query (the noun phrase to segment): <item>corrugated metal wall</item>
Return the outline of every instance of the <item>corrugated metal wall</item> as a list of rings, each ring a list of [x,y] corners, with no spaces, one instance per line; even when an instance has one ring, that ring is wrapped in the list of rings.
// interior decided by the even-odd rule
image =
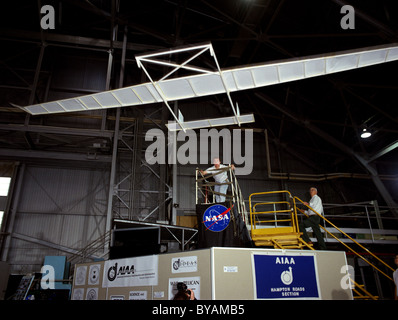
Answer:
[[[62,249],[69,248],[73,250],[80,250],[101,236],[105,233],[105,224],[109,178],[109,172],[105,170],[98,170],[26,166],[20,198],[16,213],[13,231],[14,235],[10,244],[8,260],[11,266],[11,272],[20,273],[39,271],[45,255],[70,255]]]

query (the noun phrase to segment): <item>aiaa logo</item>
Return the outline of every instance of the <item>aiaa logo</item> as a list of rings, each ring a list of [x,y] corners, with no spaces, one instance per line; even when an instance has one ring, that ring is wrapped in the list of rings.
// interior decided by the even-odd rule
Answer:
[[[128,266],[121,265],[118,269],[118,263],[115,263],[115,265],[110,267],[108,270],[107,275],[109,281],[114,281],[118,276],[121,277],[132,274],[134,274],[135,270],[134,265]]]
[[[285,270],[282,272],[280,277],[282,282],[286,285],[290,285],[293,281],[293,270],[291,266],[289,266],[288,269],[289,270]],[[283,257],[277,257],[275,261],[275,264],[287,265],[295,265],[295,261],[293,257]]]
[[[117,273],[117,265],[119,264],[115,263],[115,265],[110,267],[108,270],[107,276],[109,281],[114,281],[116,279]]]
[[[281,281],[286,285],[290,285],[293,281],[293,276],[292,267],[290,267],[289,266],[288,271],[283,271],[281,274]]]

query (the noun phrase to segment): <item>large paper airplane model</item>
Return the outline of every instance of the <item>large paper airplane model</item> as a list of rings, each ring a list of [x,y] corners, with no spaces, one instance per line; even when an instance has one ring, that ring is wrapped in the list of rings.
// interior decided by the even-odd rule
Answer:
[[[393,44],[325,54],[264,63],[221,70],[211,44],[207,43],[201,45],[185,47],[136,56],[138,67],[142,68],[150,81],[145,83],[108,91],[67,99],[20,107],[25,111],[33,115],[83,111],[88,110],[103,110],[109,108],[125,107],[164,102],[176,121],[167,124],[168,129],[172,131],[230,125],[254,122],[253,114],[240,115],[238,106],[233,104],[230,93],[236,91],[256,88],[340,72],[383,63],[398,60],[398,44]],[[175,114],[168,103],[172,101],[207,96],[217,94],[227,94],[233,113],[230,117],[189,121],[185,121],[180,111]],[[156,64],[171,68],[170,72],[158,80],[154,81],[145,66],[149,64]],[[196,58],[208,52],[214,60],[215,67],[211,70],[201,67],[196,67],[191,64]],[[171,57],[178,54],[191,55],[182,62],[172,62]],[[172,77],[180,69],[194,73],[188,76]]]

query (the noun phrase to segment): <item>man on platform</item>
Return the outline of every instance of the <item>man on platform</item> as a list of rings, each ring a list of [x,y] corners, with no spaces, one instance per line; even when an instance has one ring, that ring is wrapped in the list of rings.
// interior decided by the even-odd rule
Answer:
[[[326,246],[324,241],[323,236],[320,230],[320,217],[313,211],[315,211],[320,214],[323,214],[323,207],[321,198],[317,194],[317,189],[311,186],[310,191],[311,199],[309,203],[305,202],[305,204],[315,210],[306,210],[305,212],[309,217],[304,220],[299,226],[299,230],[303,233],[302,238],[306,243],[312,244],[308,235],[305,229],[311,227],[316,238],[318,242],[318,250],[326,250]]]
[[[228,181],[227,170],[220,171],[220,172],[216,174],[215,175],[216,172],[220,169],[228,167],[228,166],[221,164],[220,159],[218,158],[214,158],[213,162],[213,166],[208,168],[205,170],[200,170],[200,171],[202,175],[211,174],[215,174],[214,176],[213,177],[216,183],[214,187],[214,191],[220,194],[215,194],[215,199],[217,203],[224,202],[225,202],[226,198],[225,196],[228,188]],[[233,164],[232,163],[231,168],[233,171],[235,168]]]

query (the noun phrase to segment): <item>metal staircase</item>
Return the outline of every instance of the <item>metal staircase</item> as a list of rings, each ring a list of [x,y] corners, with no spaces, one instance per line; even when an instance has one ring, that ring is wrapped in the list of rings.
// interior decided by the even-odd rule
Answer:
[[[249,196],[251,237],[255,246],[272,246],[279,249],[309,249],[314,250],[313,246],[303,241],[298,226],[298,213],[306,215],[305,210],[309,209],[315,212],[320,218],[324,225],[320,224],[321,229],[329,236],[342,245],[350,252],[351,252],[389,280],[393,281],[392,277],[390,276],[378,266],[369,259],[365,258],[364,254],[358,253],[360,249],[377,261],[381,265],[392,273],[395,270],[352,237],[305,203],[300,198],[291,195],[289,191],[284,190],[282,191],[275,191],[254,193]],[[377,300],[378,296],[373,295],[366,290],[364,286],[357,283],[351,278],[351,284],[355,299],[368,299]],[[273,196],[278,195],[286,198],[286,201],[266,201],[264,198],[271,195]],[[337,236],[336,232],[341,234],[342,238]],[[304,209],[298,208],[300,204]],[[261,200],[256,200],[259,196]],[[354,250],[354,246],[359,248]]]

